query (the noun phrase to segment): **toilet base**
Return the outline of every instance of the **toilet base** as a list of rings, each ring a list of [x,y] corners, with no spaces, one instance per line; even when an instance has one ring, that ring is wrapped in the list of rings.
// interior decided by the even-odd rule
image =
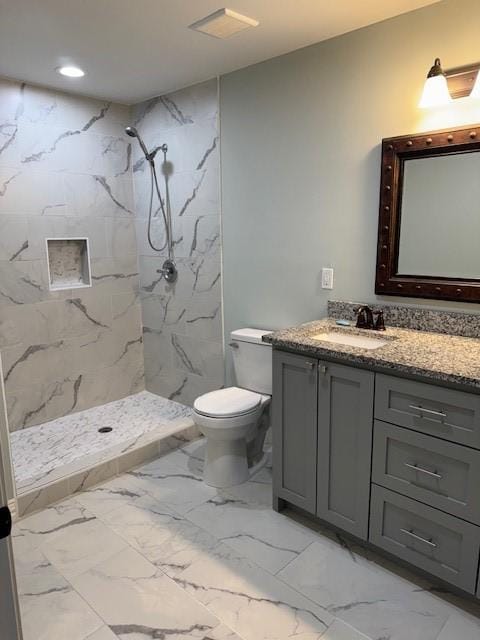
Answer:
[[[249,472],[247,462],[247,455],[245,439],[234,440],[230,441],[220,440],[215,440],[211,438],[207,438],[207,444],[205,457],[204,478],[205,483],[216,488],[227,488],[245,482],[249,477]]]
[[[250,479],[251,476],[259,471],[266,464],[268,456],[264,455],[258,463],[249,469],[247,462],[247,448],[245,439],[230,441],[207,439],[207,443],[205,456],[204,477],[204,482],[208,485],[217,488],[227,488],[242,484]]]

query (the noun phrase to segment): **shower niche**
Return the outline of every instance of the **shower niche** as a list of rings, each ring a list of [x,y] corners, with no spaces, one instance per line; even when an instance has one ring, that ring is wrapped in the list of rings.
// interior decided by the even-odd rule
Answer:
[[[87,287],[91,287],[91,275],[89,245],[88,238],[47,238],[46,243],[49,284],[50,290],[60,290]]]

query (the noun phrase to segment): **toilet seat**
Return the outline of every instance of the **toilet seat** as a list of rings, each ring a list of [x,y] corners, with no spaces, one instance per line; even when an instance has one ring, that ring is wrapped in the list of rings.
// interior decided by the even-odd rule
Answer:
[[[194,409],[196,413],[202,416],[219,419],[233,418],[250,414],[256,412],[265,397],[261,394],[237,387],[229,387],[204,394],[195,400],[194,405]]]

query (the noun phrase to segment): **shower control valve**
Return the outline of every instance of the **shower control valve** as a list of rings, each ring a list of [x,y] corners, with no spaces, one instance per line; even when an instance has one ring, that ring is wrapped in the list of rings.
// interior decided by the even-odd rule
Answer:
[[[157,273],[161,274],[167,282],[172,283],[176,282],[178,275],[178,271],[174,261],[170,259],[166,259],[163,264],[161,269],[157,269]]]

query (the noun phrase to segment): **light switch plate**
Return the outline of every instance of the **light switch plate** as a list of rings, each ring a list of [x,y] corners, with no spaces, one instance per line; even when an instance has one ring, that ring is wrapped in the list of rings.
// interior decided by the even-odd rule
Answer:
[[[322,274],[321,285],[323,289],[329,289],[329,290],[333,289],[334,272],[333,268],[323,268],[322,270]]]

